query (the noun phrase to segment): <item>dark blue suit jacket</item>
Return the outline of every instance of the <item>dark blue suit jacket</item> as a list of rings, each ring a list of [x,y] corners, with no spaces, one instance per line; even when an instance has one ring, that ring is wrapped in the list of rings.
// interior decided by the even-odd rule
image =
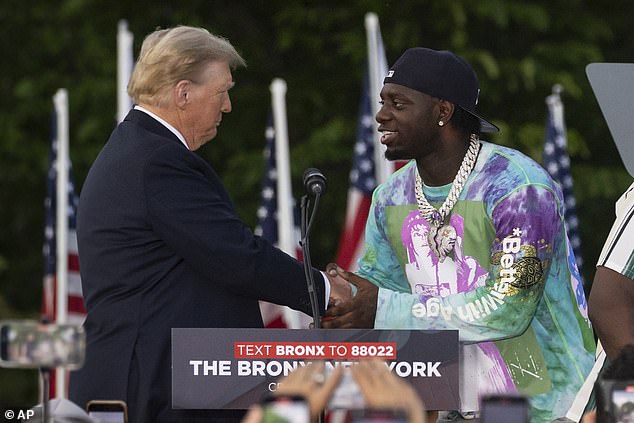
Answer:
[[[210,421],[207,413],[171,410],[171,327],[263,327],[257,300],[283,304],[311,315],[310,302],[301,264],[257,236],[240,220],[222,183],[208,163],[185,147],[176,136],[160,123],[142,111],[133,110],[115,130],[92,166],[82,189],[79,206],[77,229],[81,277],[88,314],[85,324],[87,335],[87,356],[85,366],[71,375],[70,398],[82,407],[91,399],[121,399],[128,403],[131,423],[191,421],[204,416]],[[321,311],[325,306],[323,277],[314,269]]]

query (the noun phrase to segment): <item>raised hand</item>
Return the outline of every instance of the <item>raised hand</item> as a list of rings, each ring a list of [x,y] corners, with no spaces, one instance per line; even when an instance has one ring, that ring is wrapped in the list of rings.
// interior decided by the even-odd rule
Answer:
[[[402,409],[408,414],[408,423],[425,423],[426,417],[423,404],[414,390],[409,384],[390,372],[384,361],[377,359],[370,360],[361,360],[356,366],[352,366],[352,375],[364,397],[365,403],[367,408],[390,409]]]
[[[325,366],[323,362],[315,362],[306,366],[300,366],[280,381],[275,395],[299,395],[304,397],[308,402],[310,407],[312,420],[316,421],[330,399],[341,378],[342,367],[337,366],[327,377],[325,374]]]
[[[328,375],[326,375],[324,362],[318,361],[305,366],[300,366],[279,381],[278,388],[272,395],[277,396],[293,396],[297,395],[305,398],[310,408],[311,420],[313,423],[317,423],[322,412],[329,401],[341,378],[342,372],[342,367],[338,366]],[[240,423],[261,423],[263,414],[261,405],[252,406],[249,412]]]

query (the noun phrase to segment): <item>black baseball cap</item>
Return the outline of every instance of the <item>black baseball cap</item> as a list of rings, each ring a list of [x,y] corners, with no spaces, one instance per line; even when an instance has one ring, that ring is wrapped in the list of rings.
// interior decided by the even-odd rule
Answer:
[[[404,86],[437,98],[443,99],[453,103],[478,119],[480,123],[480,132],[485,133],[499,132],[498,127],[475,113],[476,106],[478,102],[480,90],[477,76],[470,64],[450,51],[440,51],[419,47],[415,47],[405,51],[393,65],[384,79],[384,84],[392,83]]]

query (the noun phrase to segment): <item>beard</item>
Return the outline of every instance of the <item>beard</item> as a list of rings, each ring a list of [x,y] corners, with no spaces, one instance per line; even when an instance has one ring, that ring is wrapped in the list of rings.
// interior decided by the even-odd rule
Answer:
[[[408,160],[412,157],[408,157],[404,152],[396,150],[390,150],[389,148],[385,151],[384,155],[385,159],[389,161],[404,160]]]

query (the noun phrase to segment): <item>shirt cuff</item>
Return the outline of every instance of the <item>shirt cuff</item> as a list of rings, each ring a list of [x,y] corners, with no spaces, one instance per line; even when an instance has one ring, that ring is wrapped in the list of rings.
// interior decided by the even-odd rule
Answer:
[[[326,308],[327,310],[329,301],[331,288],[329,280],[325,273],[326,272],[321,272],[322,276],[324,280],[325,294],[325,300],[324,305],[325,303],[325,310]]]

